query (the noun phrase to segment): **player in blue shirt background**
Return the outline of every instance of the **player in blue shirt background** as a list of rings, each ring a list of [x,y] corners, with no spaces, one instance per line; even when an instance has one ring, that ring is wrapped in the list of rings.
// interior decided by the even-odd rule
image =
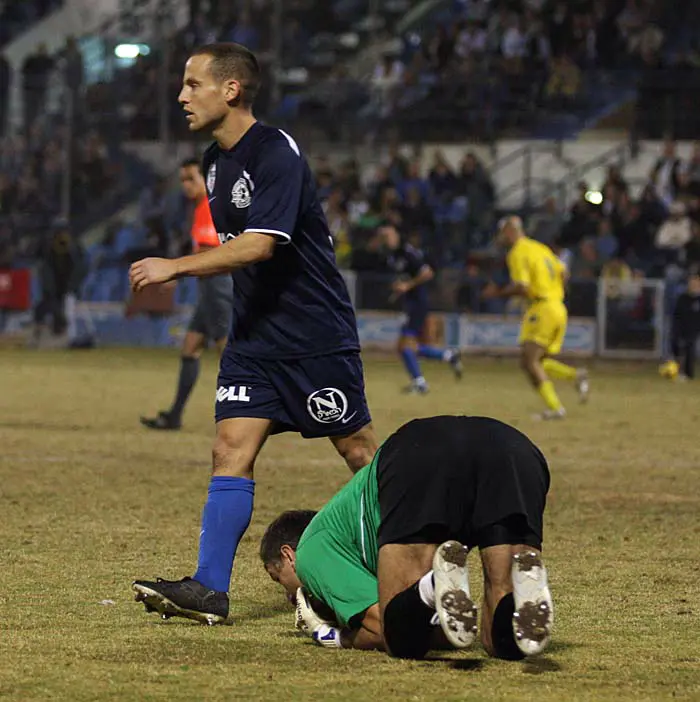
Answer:
[[[411,379],[410,385],[406,388],[407,392],[424,394],[428,392],[428,385],[422,373],[418,358],[421,357],[443,361],[450,365],[457,379],[461,379],[463,371],[460,352],[456,349],[437,347],[423,343],[426,322],[429,312],[428,284],[434,277],[434,271],[421,250],[404,241],[395,225],[387,223],[380,227],[378,232],[382,243],[387,252],[387,266],[397,276],[392,285],[392,300],[401,299],[406,319],[401,331],[398,348],[402,360]]]
[[[261,80],[256,56],[240,44],[209,44],[195,51],[187,61],[180,98],[191,131],[209,130],[215,141],[204,154],[203,167],[211,213],[222,245],[198,254],[175,259],[150,258],[134,263],[129,272],[133,290],[185,276],[203,277],[231,272],[234,288],[232,330],[221,360],[216,397],[216,436],[213,449],[213,473],[202,517],[198,567],[193,577],[175,581],[136,581],[132,586],[149,611],[157,611],[163,616],[183,616],[210,624],[222,623],[228,617],[230,579],[236,549],[249,523],[253,508],[255,459],[269,435],[282,431],[299,431],[305,438],[328,436],[353,472],[370,463],[378,446],[366,402],[356,320],[347,289],[336,263],[333,244],[308,164],[291,136],[280,130],[258,123],[251,110]]]

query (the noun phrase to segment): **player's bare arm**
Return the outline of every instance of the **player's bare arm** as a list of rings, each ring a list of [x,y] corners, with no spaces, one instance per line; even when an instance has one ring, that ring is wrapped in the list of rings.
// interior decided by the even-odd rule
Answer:
[[[357,627],[347,627],[339,628],[336,622],[328,620],[313,607],[319,607],[319,601],[311,597],[302,586],[296,592],[296,628],[305,632],[318,644],[327,648],[339,648],[363,650],[385,650],[381,629],[381,621],[378,603],[373,604],[365,610],[361,621]]]
[[[378,603],[368,608],[365,613],[359,629],[345,629],[341,631],[341,643],[343,648],[363,650],[385,650],[385,646],[381,631],[381,623],[379,607]]]
[[[185,276],[204,277],[222,274],[267,260],[273,256],[275,245],[275,236],[256,232],[247,232],[220,246],[195,254],[175,259],[147,258],[132,264],[129,272],[130,284],[134,291],[138,291],[150,285],[167,282]]]

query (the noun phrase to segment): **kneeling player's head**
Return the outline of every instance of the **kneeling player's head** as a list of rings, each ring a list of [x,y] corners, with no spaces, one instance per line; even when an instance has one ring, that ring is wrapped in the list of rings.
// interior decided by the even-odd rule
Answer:
[[[190,130],[213,129],[221,122],[232,109],[241,109],[249,113],[260,86],[260,72],[257,60],[252,52],[242,45],[231,43],[213,43],[201,47],[194,51],[186,63],[182,88],[178,100],[186,113]]]
[[[293,603],[297,588],[302,585],[296,574],[296,550],[303,533],[315,515],[316,511],[308,510],[290,510],[283,513],[268,526],[262,538],[260,546],[260,556],[266,570],[272,579],[283,586],[289,598]]]

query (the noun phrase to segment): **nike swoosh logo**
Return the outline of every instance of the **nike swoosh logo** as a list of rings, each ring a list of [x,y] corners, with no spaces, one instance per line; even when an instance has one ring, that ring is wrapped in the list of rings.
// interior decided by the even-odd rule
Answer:
[[[214,197],[209,198],[208,202],[210,203],[213,202],[216,198],[216,196],[212,196]]]
[[[355,411],[349,416],[340,420],[342,424],[347,424],[357,413],[357,411]]]

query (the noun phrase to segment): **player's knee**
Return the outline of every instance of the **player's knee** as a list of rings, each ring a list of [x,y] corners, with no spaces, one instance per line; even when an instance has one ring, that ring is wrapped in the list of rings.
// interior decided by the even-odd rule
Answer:
[[[353,435],[336,440],[334,443],[338,452],[353,472],[356,472],[371,462],[378,447],[376,437],[371,427],[366,427]]]
[[[238,441],[233,437],[222,433],[217,435],[212,450],[212,471],[214,475],[252,478],[256,452],[248,450]]]

